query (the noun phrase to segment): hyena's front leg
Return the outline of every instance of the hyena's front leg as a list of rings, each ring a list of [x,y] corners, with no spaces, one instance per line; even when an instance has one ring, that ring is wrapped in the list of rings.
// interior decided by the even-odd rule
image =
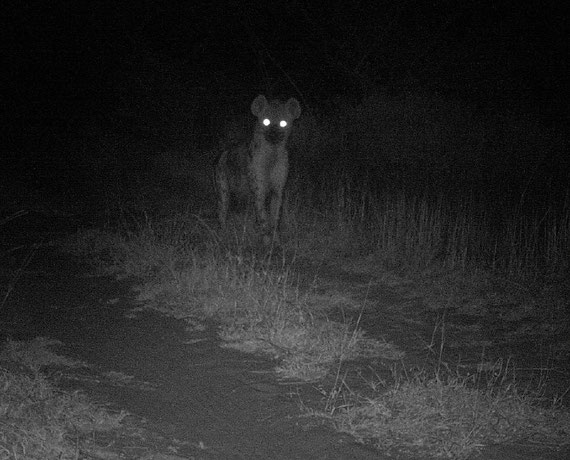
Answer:
[[[281,156],[273,167],[271,174],[272,193],[270,205],[271,228],[272,236],[275,241],[279,242],[279,227],[282,217],[283,200],[284,192],[288,174],[288,166],[287,151],[284,149]]]
[[[218,218],[221,225],[225,227],[230,199],[230,188],[229,173],[227,163],[227,156],[228,152],[224,150],[216,166],[215,175],[216,184],[218,195]]]
[[[268,245],[268,238],[271,233],[271,229],[270,220],[268,215],[266,206],[267,196],[267,188],[262,184],[258,184],[255,190],[255,208],[256,214],[257,224],[263,237],[264,243]]]
[[[283,195],[283,191],[274,192],[271,197],[270,207],[271,221],[269,226],[269,230],[271,237],[274,242],[279,243],[279,229],[280,215],[282,211]]]
[[[270,223],[267,211],[267,199],[270,192],[269,183],[269,176],[266,171],[266,158],[262,155],[258,154],[254,154],[249,165],[249,173],[250,189],[253,194],[256,218],[256,223],[266,245],[270,232]],[[255,148],[252,149],[255,153]]]

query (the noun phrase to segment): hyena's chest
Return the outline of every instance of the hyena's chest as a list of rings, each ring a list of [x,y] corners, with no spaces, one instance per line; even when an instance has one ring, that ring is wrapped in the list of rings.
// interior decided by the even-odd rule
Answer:
[[[251,182],[260,182],[271,188],[282,185],[287,176],[288,166],[288,155],[284,144],[277,145],[273,145],[266,143],[261,143],[254,140],[251,144],[250,149],[249,174]]]

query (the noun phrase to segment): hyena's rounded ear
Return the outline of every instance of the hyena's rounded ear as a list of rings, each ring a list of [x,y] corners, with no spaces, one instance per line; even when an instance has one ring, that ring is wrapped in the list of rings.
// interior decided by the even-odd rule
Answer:
[[[253,115],[258,116],[264,111],[268,104],[268,102],[265,96],[263,95],[258,95],[254,100],[251,105],[251,111]]]
[[[301,113],[301,108],[300,104],[297,99],[293,98],[290,98],[287,102],[286,104],[288,113],[289,113],[292,119],[296,119],[300,117]]]

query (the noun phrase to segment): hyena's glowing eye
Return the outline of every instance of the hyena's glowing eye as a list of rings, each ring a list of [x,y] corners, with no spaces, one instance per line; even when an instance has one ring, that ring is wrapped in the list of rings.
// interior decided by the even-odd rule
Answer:
[[[281,120],[279,124],[281,128],[285,128],[287,126],[287,122],[285,120]]]
[[[268,118],[264,118],[262,122],[264,126],[268,126],[272,123],[271,122]]]

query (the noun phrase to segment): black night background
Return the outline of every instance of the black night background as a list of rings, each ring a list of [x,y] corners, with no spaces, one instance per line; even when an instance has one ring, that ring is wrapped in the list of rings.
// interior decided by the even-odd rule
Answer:
[[[168,452],[195,458],[375,458],[393,450],[405,458],[570,459],[570,416],[567,409],[570,351],[570,19],[565,2],[552,0],[202,1],[4,0],[0,12],[3,122],[0,160],[0,380],[0,419],[22,413],[27,400],[7,394],[40,394],[11,378],[4,361],[28,355],[21,347],[64,344],[74,358],[94,365],[92,386],[62,370],[65,391],[85,390],[89,396],[161,424]],[[49,415],[18,417],[0,425],[0,458],[25,458],[31,451],[29,420],[54,420]],[[36,443],[45,447],[29,458],[93,458],[82,437]],[[277,114],[288,121],[287,129],[267,135],[258,121]],[[302,425],[293,393],[306,413],[326,419],[322,424]],[[150,308],[128,317],[136,299]],[[26,372],[38,380],[43,363]],[[140,448],[131,458],[150,458]],[[108,278],[78,276],[86,271]]]
[[[60,195],[80,188],[86,198],[96,198],[120,171],[131,180],[146,173],[159,155],[176,151],[193,163],[214,143],[228,118],[246,110],[250,100],[258,93],[299,98],[311,120],[319,119],[315,134],[307,127],[293,153],[295,165],[314,181],[314,171],[341,169],[349,175],[364,168],[376,186],[426,187],[433,183],[455,187],[468,187],[478,192],[507,186],[515,195],[530,187],[526,195],[563,192],[567,187],[568,57],[568,19],[561,2],[330,2],[326,4],[317,2],[76,2],[54,1],[46,2],[6,2],[3,13],[9,40],[3,45],[8,141],[5,150],[11,182],[8,187],[36,188]],[[331,129],[338,138],[328,145]]]

